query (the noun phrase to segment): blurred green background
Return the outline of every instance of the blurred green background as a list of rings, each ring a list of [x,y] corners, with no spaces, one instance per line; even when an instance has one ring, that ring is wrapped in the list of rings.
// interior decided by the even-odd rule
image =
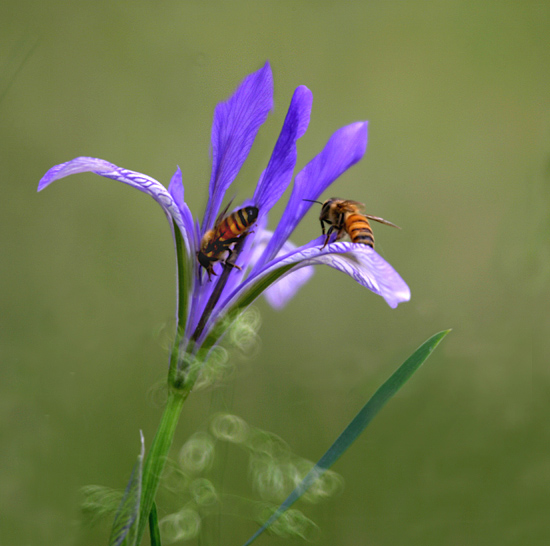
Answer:
[[[316,506],[299,505],[322,529],[318,544],[425,545],[543,545],[550,535],[549,356],[550,2],[363,2],[61,2],[3,1],[0,6],[0,78],[1,255],[0,270],[0,545],[106,545],[109,526],[90,529],[80,524],[80,487],[89,483],[124,488],[137,453],[140,428],[150,444],[160,416],[159,387],[164,379],[174,311],[175,267],[170,231],[160,208],[144,194],[94,175],[78,175],[36,194],[38,180],[50,167],[80,155],[95,156],[150,175],[167,185],[177,165],[181,166],[188,204],[197,216],[204,210],[209,176],[210,125],[215,104],[227,97],[244,77],[270,59],[274,73],[275,107],[232,191],[240,201],[250,195],[268,159],[295,86],[306,84],[315,97],[309,131],[299,143],[298,169],[312,158],[337,128],[357,120],[370,120],[367,155],[326,193],[367,202],[368,211],[399,224],[401,232],[374,225],[379,252],[394,265],[412,289],[412,300],[394,310],[345,276],[323,267],[282,313],[259,301],[261,343],[251,355],[237,357],[239,370],[230,386],[213,394],[249,424],[281,435],[298,455],[317,460],[379,384],[428,336],[445,328],[454,328],[434,355],[334,468],[346,480],[342,494]],[[175,447],[206,422],[212,406],[212,390],[194,394],[183,411]],[[257,526],[251,521],[224,519],[217,543],[241,545]],[[234,454],[227,459],[230,491],[250,496],[245,465]],[[317,218],[312,212],[292,238],[299,245],[319,234]],[[289,541],[265,536],[259,544],[283,544]]]

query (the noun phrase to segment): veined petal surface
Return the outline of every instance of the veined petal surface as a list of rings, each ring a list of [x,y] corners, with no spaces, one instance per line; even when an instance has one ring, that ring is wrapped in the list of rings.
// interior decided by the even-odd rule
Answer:
[[[309,124],[313,97],[311,92],[306,86],[299,86],[294,93],[280,134],[267,167],[258,184],[253,199],[253,204],[258,207],[261,215],[266,214],[280,198],[287,188],[291,180],[297,157],[296,142],[306,131]]]
[[[324,264],[334,268],[352,277],[358,283],[384,298],[390,307],[395,308],[401,302],[410,301],[410,290],[408,286],[390,264],[383,259],[374,249],[366,245],[343,242],[332,243],[322,248],[325,239],[323,235],[307,245],[273,261],[266,267],[255,275],[251,275],[224,303],[223,307],[230,307],[249,292],[254,289],[254,285],[261,283],[264,278],[274,274],[278,270],[288,270],[284,275],[290,275],[298,269],[308,266]]]
[[[43,177],[38,186],[39,192],[56,180],[78,173],[89,172],[124,183],[149,195],[159,203],[170,220],[174,220],[180,229],[189,249],[189,242],[180,210],[172,197],[166,188],[156,180],[144,174],[119,167],[102,159],[87,157],[79,157],[51,168]]]
[[[326,264],[352,277],[355,281],[369,289],[373,292],[383,297],[390,307],[396,308],[399,303],[409,301],[411,296],[409,287],[391,265],[382,258],[375,250],[368,246],[359,244],[338,242],[327,245],[328,252],[316,255],[313,249],[304,250],[304,258],[305,264]],[[307,258],[308,253],[312,256]]]
[[[209,198],[202,227],[203,233],[212,227],[227,189],[234,180],[248,155],[260,126],[264,123],[273,104],[273,84],[270,64],[266,63],[262,68],[246,77],[231,98],[219,104],[215,110],[212,131],[211,143],[212,147],[212,173],[209,188]]]

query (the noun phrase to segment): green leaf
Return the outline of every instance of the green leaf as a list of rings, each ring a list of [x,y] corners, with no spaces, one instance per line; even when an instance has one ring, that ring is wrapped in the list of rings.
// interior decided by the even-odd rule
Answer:
[[[413,375],[450,330],[445,330],[431,337],[418,348],[391,376],[375,393],[359,412],[312,469],[266,522],[243,546],[248,546],[305,493],[314,482],[340,458],[355,441],[381,409]]]
[[[128,484],[116,514],[109,542],[109,546],[135,546],[140,515],[140,506],[142,483],[142,476],[144,453],[144,440],[143,435],[140,430],[141,446],[140,453],[135,464]]]
[[[152,508],[149,515],[149,524],[150,538],[151,546],[161,546],[160,529],[159,531],[158,517],[156,503],[153,502]]]

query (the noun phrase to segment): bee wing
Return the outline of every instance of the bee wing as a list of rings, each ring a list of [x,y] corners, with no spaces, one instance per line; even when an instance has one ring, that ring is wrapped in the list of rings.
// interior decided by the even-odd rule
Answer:
[[[226,206],[219,214],[214,225],[217,226],[218,226],[225,216],[231,205],[234,199],[233,197]]]
[[[353,212],[358,211],[356,210],[362,211],[365,209],[365,205],[363,203],[352,200],[343,200],[341,204],[342,209],[346,211]]]
[[[400,227],[393,223],[382,218],[366,214],[363,215],[369,219],[370,219],[386,225],[388,225],[396,228],[401,229]]]

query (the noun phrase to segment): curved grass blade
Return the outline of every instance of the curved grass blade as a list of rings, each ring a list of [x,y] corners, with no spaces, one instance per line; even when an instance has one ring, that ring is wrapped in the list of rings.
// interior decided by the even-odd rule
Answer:
[[[116,514],[109,542],[109,546],[136,546],[137,531],[139,520],[142,483],[142,478],[144,451],[144,440],[142,432],[140,430],[141,446],[140,453],[135,464],[128,484]]]
[[[308,490],[311,485],[343,455],[383,407],[411,377],[428,357],[450,330],[446,330],[434,335],[425,342],[408,358],[374,394],[330,447],[312,469],[266,522],[243,546],[248,546],[275,521]]]

